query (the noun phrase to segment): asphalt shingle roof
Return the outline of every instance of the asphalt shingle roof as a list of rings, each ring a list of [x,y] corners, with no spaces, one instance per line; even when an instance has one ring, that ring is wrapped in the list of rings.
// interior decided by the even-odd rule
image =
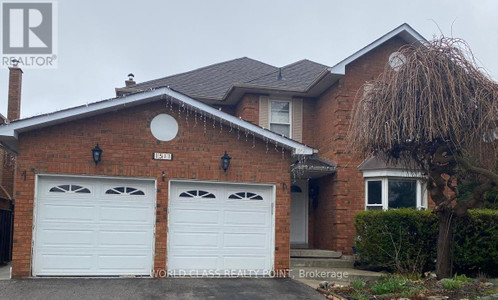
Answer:
[[[247,84],[271,88],[277,88],[299,90],[305,90],[321,76],[325,72],[327,72],[328,68],[327,66],[304,59],[295,63],[282,67],[281,72],[282,79],[278,80],[278,70],[275,71],[257,79],[251,80]]]
[[[328,70],[327,66],[307,60],[302,60],[281,68],[282,77],[281,81],[277,79],[279,68],[264,63],[247,57],[240,58],[204,67],[199,69],[158,79],[136,84],[130,88],[143,90],[154,88],[167,86],[193,98],[199,98],[217,100],[222,100],[233,85],[240,84],[257,87],[281,89],[287,89],[304,91],[318,79],[322,74]]]

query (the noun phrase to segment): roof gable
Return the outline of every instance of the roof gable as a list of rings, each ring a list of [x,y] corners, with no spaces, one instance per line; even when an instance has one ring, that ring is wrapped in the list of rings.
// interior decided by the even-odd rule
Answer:
[[[0,142],[12,150],[17,151],[17,141],[19,133],[83,118],[118,110],[127,107],[135,106],[155,101],[159,101],[168,97],[173,101],[181,105],[196,109],[205,113],[208,117],[217,121],[223,120],[224,123],[233,127],[237,127],[253,135],[258,138],[269,141],[292,151],[293,154],[300,155],[310,155],[314,153],[314,149],[305,145],[248,122],[236,117],[168,88],[159,88],[133,94],[123,97],[109,99],[52,113],[19,120],[0,126]]]
[[[369,52],[383,44],[387,41],[394,37],[399,36],[408,43],[413,44],[423,44],[427,43],[427,40],[410,26],[408,24],[404,23],[363,48],[340,62],[332,67],[331,70],[332,73],[337,74],[344,75],[346,66],[350,63]]]

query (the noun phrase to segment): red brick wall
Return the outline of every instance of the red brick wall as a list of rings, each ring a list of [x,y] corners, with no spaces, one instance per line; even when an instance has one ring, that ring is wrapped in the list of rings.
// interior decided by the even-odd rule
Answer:
[[[172,114],[179,122],[179,133],[174,140],[167,142],[159,142],[152,136],[148,127],[152,118],[161,112],[170,113],[163,103],[158,102],[45,128],[21,134],[19,138],[18,175],[26,170],[26,180],[17,175],[15,184],[16,198],[14,241],[12,271],[13,278],[30,276],[32,230],[35,174],[40,173],[56,173],[86,175],[101,175],[131,177],[156,177],[158,186],[157,201],[155,260],[154,269],[159,270],[166,268],[166,241],[168,193],[168,179],[190,179],[266,183],[276,184],[275,257],[275,269],[289,269],[289,226],[290,200],[289,151],[282,159],[282,153],[271,151],[266,154],[266,144],[256,139],[254,149],[251,136],[247,142],[242,135],[239,141],[236,131],[229,134],[228,128],[224,128],[222,134],[218,124],[213,128],[212,121],[208,120],[205,133],[201,121],[195,128],[192,114],[187,125],[185,115],[178,116],[178,111],[174,108]],[[97,142],[104,151],[101,162],[96,166],[91,157],[91,150]],[[153,152],[169,152],[174,154],[174,161],[155,161],[151,159]],[[232,158],[229,170],[225,173],[220,166],[220,158],[226,149]],[[162,170],[166,175],[166,181],[161,180]]]
[[[346,75],[318,99],[316,107],[316,137],[317,146],[322,157],[332,160],[338,164],[337,173],[333,176],[328,176],[320,179],[320,190],[318,206],[314,213],[314,244],[315,248],[335,250],[351,254],[355,235],[355,231],[353,226],[354,216],[357,212],[364,210],[364,180],[362,174],[357,168],[363,159],[351,153],[346,140],[346,136],[350,123],[353,104],[358,91],[366,81],[375,80],[383,70],[390,54],[400,48],[404,43],[401,39],[395,38],[346,66]]]
[[[316,107],[316,99],[310,98],[303,98],[303,136],[302,143],[315,148],[316,143],[315,136],[316,136],[315,131],[317,127],[315,107]]]
[[[235,112],[235,116],[240,117],[245,120],[254,124],[259,125],[259,95],[251,94],[245,94],[241,100],[237,104]]]

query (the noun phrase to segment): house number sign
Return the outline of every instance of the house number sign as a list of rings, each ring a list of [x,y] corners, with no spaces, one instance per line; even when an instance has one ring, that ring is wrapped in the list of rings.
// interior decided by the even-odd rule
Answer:
[[[170,160],[170,162],[173,158],[173,155],[170,153],[153,153],[153,159],[156,160]]]

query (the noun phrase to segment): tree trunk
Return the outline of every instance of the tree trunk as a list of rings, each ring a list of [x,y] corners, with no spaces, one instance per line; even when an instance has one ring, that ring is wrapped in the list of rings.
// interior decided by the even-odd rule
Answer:
[[[439,231],[437,245],[437,251],[436,274],[438,279],[448,278],[452,276],[453,258],[453,234],[452,229],[453,217],[453,213],[451,208],[445,208],[438,212],[439,222]]]

